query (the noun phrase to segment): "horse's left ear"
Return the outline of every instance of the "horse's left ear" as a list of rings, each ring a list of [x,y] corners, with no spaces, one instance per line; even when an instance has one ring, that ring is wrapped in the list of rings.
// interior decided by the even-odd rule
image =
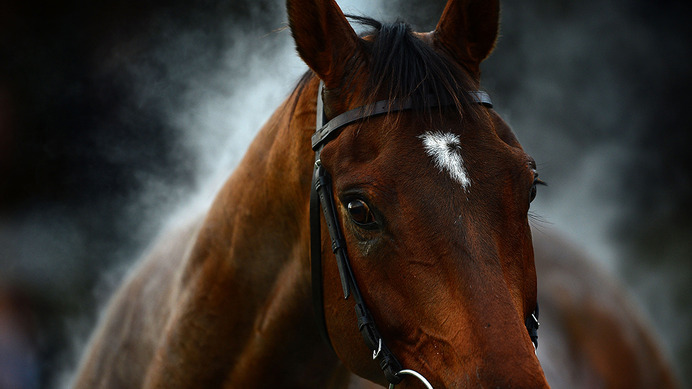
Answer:
[[[300,56],[307,64],[325,83],[328,88],[337,88],[348,70],[348,66],[354,64],[350,60],[357,55],[359,38],[334,0],[287,0],[287,8],[289,25],[296,44],[297,50]]]
[[[479,79],[480,75],[480,63],[489,56],[494,47],[498,34],[500,5],[498,0],[448,0],[447,4],[434,32],[435,45],[438,45],[469,71],[474,78]]]

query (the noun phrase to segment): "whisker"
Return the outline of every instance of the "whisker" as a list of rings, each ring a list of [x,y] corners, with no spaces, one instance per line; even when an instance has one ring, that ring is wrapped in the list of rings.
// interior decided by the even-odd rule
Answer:
[[[530,225],[535,229],[545,234],[545,229],[554,225],[554,223],[548,220],[548,219],[537,213],[529,210],[528,214]]]

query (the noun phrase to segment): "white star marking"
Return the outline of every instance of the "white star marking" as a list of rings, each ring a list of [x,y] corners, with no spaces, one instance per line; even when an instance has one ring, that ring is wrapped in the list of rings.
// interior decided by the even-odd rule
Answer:
[[[440,131],[433,132],[429,131],[419,136],[423,143],[426,152],[433,160],[435,165],[439,170],[448,172],[452,179],[460,184],[464,190],[468,190],[471,183],[470,179],[464,167],[461,152],[460,139],[458,135],[449,132],[445,133]]]

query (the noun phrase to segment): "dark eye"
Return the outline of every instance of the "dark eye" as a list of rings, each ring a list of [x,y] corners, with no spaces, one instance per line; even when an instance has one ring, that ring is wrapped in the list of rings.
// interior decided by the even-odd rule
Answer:
[[[355,199],[350,201],[347,205],[348,212],[351,218],[355,224],[363,228],[370,229],[375,228],[377,224],[369,206],[363,200]]]
[[[530,192],[529,202],[532,202],[535,198],[537,194],[537,186],[540,185],[547,186],[547,184],[543,181],[538,178],[538,174],[536,173],[534,177],[534,179]]]

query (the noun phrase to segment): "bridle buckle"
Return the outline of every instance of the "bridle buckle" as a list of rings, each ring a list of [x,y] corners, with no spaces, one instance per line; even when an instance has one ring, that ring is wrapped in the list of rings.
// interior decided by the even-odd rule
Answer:
[[[372,359],[375,360],[379,355],[382,349],[382,340],[380,337],[378,340],[378,349],[375,351],[374,349],[373,352]]]

